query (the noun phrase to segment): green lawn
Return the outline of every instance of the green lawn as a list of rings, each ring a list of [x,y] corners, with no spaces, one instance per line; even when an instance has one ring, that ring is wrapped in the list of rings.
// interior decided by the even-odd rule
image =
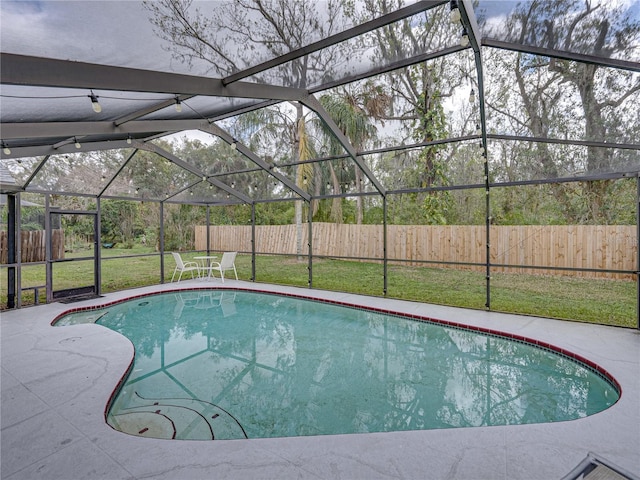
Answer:
[[[634,327],[636,319],[636,283],[631,281],[542,276],[496,273],[491,276],[491,308],[496,311],[537,315],[563,319],[628,327]],[[484,273],[445,269],[388,265],[388,297],[479,309],[483,309],[486,301]],[[383,266],[379,264],[337,260],[315,259],[313,263],[313,288],[379,296],[383,295]],[[102,293],[160,283],[160,257],[155,255],[125,258],[119,256],[147,253],[141,250],[110,249],[107,254],[103,249],[102,276]],[[257,256],[256,261],[256,281],[306,287],[308,282],[308,265],[306,257],[299,261],[294,257],[274,256]],[[70,288],[92,283],[92,262],[61,262],[54,265],[54,289]],[[23,286],[45,285],[45,265],[34,265],[22,268]],[[236,261],[239,279],[251,280],[251,255],[239,255]],[[0,307],[6,308],[6,267],[0,270]],[[165,282],[170,280],[175,264],[171,256],[165,255]],[[24,291],[23,304],[33,303],[33,291]],[[199,253],[186,253],[182,257],[188,261]],[[45,301],[44,290],[40,295],[40,303]]]

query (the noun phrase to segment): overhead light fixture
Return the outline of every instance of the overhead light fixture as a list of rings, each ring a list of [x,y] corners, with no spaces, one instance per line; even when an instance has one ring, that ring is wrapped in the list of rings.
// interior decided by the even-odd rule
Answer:
[[[102,175],[101,177],[101,181],[104,182],[106,179],[105,175]]]
[[[476,124],[475,129],[475,134],[477,135],[481,135],[482,131],[481,132],[481,128],[479,124]]]
[[[237,149],[237,143],[234,139],[233,141],[230,146],[231,146],[232,149],[235,150]]]
[[[82,148],[80,143],[77,139],[78,138],[74,137],[75,148],[78,149]]]
[[[2,142],[3,153],[6,155],[10,155],[11,153],[11,151],[7,144],[4,142]]]
[[[456,23],[460,22],[461,17],[459,9],[457,0],[451,0],[450,3],[450,20],[452,23]]]
[[[139,187],[136,187],[135,192],[136,195],[139,194]]]
[[[175,98],[175,111],[179,113],[182,112],[182,106],[180,98],[177,95]]]
[[[89,97],[91,100],[93,111],[96,113],[100,113],[102,110],[101,104],[99,103],[98,98],[91,90],[91,95],[90,93]]]
[[[192,196],[193,196],[193,190],[190,190],[189,194]]]
[[[303,176],[303,185],[307,185],[307,177],[305,176]]]
[[[126,138],[126,143],[130,145],[131,143],[132,145],[132,140],[131,135],[128,135],[127,140]]]
[[[460,46],[463,47],[467,47],[469,44],[469,38],[467,30],[463,27],[460,39]]]
[[[474,103],[475,101],[475,92],[473,88],[472,87],[469,97],[469,101],[470,103]]]

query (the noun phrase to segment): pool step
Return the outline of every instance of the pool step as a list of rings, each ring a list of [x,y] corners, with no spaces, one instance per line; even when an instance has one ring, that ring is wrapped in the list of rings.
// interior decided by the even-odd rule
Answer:
[[[236,419],[229,413],[220,407],[209,402],[187,398],[151,399],[145,398],[135,393],[141,404],[122,410],[118,414],[109,416],[109,423],[116,429],[133,435],[167,439],[186,439],[203,440],[247,438],[245,431]]]

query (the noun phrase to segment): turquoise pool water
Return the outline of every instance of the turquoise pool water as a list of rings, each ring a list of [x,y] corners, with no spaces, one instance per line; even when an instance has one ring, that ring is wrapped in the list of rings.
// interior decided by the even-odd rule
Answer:
[[[58,321],[57,325],[94,322],[124,334],[135,345],[135,358],[131,372],[112,404],[106,420],[116,429],[136,435],[160,438],[191,439],[235,439],[374,432],[553,422],[581,418],[602,411],[617,401],[619,393],[610,382],[587,366],[558,353],[501,337],[402,317],[297,298],[244,291],[222,290],[196,290],[152,295],[90,311],[69,314]]]

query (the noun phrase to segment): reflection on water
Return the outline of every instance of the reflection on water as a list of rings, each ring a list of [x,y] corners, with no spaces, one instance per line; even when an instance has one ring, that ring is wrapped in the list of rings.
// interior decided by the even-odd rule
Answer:
[[[273,437],[481,426],[563,421],[594,414],[614,404],[618,397],[616,390],[598,375],[571,359],[525,344],[463,330],[399,318],[366,311],[272,295],[216,290],[165,294],[113,306],[97,322],[125,335],[135,344],[136,354],[134,369],[112,407],[108,420],[114,427],[132,434],[172,438],[193,438],[204,439]]]

